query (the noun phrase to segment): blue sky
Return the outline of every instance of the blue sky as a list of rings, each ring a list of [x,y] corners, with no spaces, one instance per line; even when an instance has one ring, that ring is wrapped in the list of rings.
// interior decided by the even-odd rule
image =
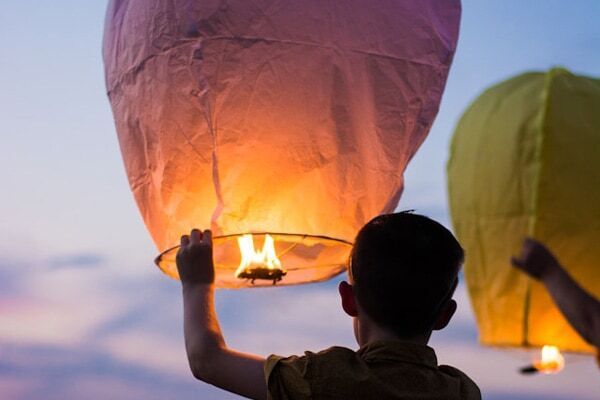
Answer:
[[[181,333],[181,304],[178,284],[161,275],[151,263],[156,251],[143,225],[127,183],[104,86],[100,49],[105,1],[60,0],[56,1],[9,0],[0,3],[0,178],[6,188],[0,199],[0,395],[4,399],[134,399],[196,398],[227,399],[235,397],[193,380],[187,369]],[[598,76],[600,71],[600,2],[594,1],[464,1],[460,41],[438,117],[426,142],[407,169],[405,192],[399,208],[414,208],[449,225],[444,174],[449,138],[462,111],[486,86],[526,70],[543,70],[559,64],[577,73]],[[217,305],[228,343],[249,352],[288,354],[321,349],[333,344],[355,347],[349,322],[337,305],[336,279],[325,283],[300,287],[218,293]],[[458,290],[459,312],[451,327],[435,336],[432,343],[441,361],[461,368],[479,382],[486,399],[592,399],[600,388],[597,368],[589,357],[569,356],[567,370],[556,376],[521,377],[516,371],[532,357],[524,351],[490,349],[477,345],[477,332],[463,286]],[[287,304],[285,314],[268,304]]]

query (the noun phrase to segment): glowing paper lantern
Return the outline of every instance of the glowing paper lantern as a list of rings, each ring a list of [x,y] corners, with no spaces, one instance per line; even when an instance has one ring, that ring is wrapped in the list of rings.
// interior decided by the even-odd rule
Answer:
[[[402,192],[404,168],[426,136],[436,114],[456,44],[460,14],[460,1],[392,1],[388,0],[329,2],[318,0],[275,1],[159,0],[112,0],[108,6],[104,42],[106,82],[128,178],[144,221],[161,254],[157,264],[170,276],[177,277],[173,258],[180,235],[195,227],[211,228],[216,238],[217,285],[224,287],[244,286],[255,276],[259,285],[279,277],[283,285],[327,279],[343,270],[355,232],[373,216],[394,210]],[[242,245],[257,252],[272,244],[282,267],[270,267],[262,261],[250,266],[243,280],[234,274],[242,260],[237,240],[247,234],[254,234]]]
[[[464,113],[455,131],[448,168],[449,197],[454,228],[467,253],[465,273],[482,343],[491,345],[528,346],[556,345],[562,350],[585,351],[592,350],[569,325],[556,307],[542,284],[531,279],[510,266],[510,256],[518,254],[523,238],[528,235],[540,240],[551,248],[572,277],[591,294],[600,297],[600,80],[574,75],[563,69],[555,69],[545,73],[525,73],[487,89]]]

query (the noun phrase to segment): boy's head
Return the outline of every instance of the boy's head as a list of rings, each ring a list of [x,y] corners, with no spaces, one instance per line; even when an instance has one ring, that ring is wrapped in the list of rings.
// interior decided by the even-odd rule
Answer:
[[[346,284],[339,286],[343,301],[348,302],[344,296],[351,292],[359,308],[377,325],[391,332],[399,338],[410,338],[429,335],[433,329],[441,329],[446,325],[457,307],[451,298],[457,283],[457,275],[463,261],[464,253],[460,245],[451,232],[440,224],[424,216],[407,212],[377,216],[364,226],[357,235],[351,256],[350,271],[352,287]],[[343,304],[347,312],[352,315],[352,307],[347,304]]]

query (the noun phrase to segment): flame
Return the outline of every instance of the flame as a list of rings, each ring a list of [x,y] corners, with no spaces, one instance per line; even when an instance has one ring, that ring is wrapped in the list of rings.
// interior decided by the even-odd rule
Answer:
[[[246,234],[237,238],[241,256],[241,262],[235,273],[236,277],[249,268],[281,269],[281,263],[275,252],[274,239],[268,234],[266,234],[262,249],[258,252],[255,250],[253,238],[252,234]]]
[[[536,369],[541,372],[548,374],[556,373],[562,370],[564,366],[564,359],[563,355],[559,351],[558,347],[549,345],[544,345],[541,351],[541,360],[537,361],[535,364]]]

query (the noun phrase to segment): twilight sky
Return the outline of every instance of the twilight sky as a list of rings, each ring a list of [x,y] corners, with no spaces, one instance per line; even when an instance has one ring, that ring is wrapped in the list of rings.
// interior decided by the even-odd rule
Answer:
[[[5,0],[0,5],[0,178],[6,190],[0,201],[0,397],[4,399],[228,399],[236,397],[194,380],[188,371],[182,342],[180,290],[177,283],[160,274],[151,262],[156,252],[144,227],[127,184],[105,90],[100,50],[105,1],[59,0],[55,1]],[[543,70],[559,64],[579,74],[600,75],[600,2],[594,0],[484,1],[464,1],[459,45],[438,117],[428,138],[406,171],[406,189],[399,208],[413,208],[449,225],[444,171],[450,134],[461,112],[486,86],[526,70]],[[355,348],[349,319],[344,316],[337,302],[336,280],[303,287],[218,292],[217,307],[229,345],[265,355],[272,353],[289,354],[321,349],[334,344]],[[477,331],[463,285],[455,295],[461,306],[450,327],[434,336],[432,343],[441,362],[457,366],[477,381],[487,399],[593,399],[600,389],[599,372],[590,357],[567,355],[567,369],[557,376],[522,377],[516,370],[530,361],[531,352],[485,348],[477,344]]]

